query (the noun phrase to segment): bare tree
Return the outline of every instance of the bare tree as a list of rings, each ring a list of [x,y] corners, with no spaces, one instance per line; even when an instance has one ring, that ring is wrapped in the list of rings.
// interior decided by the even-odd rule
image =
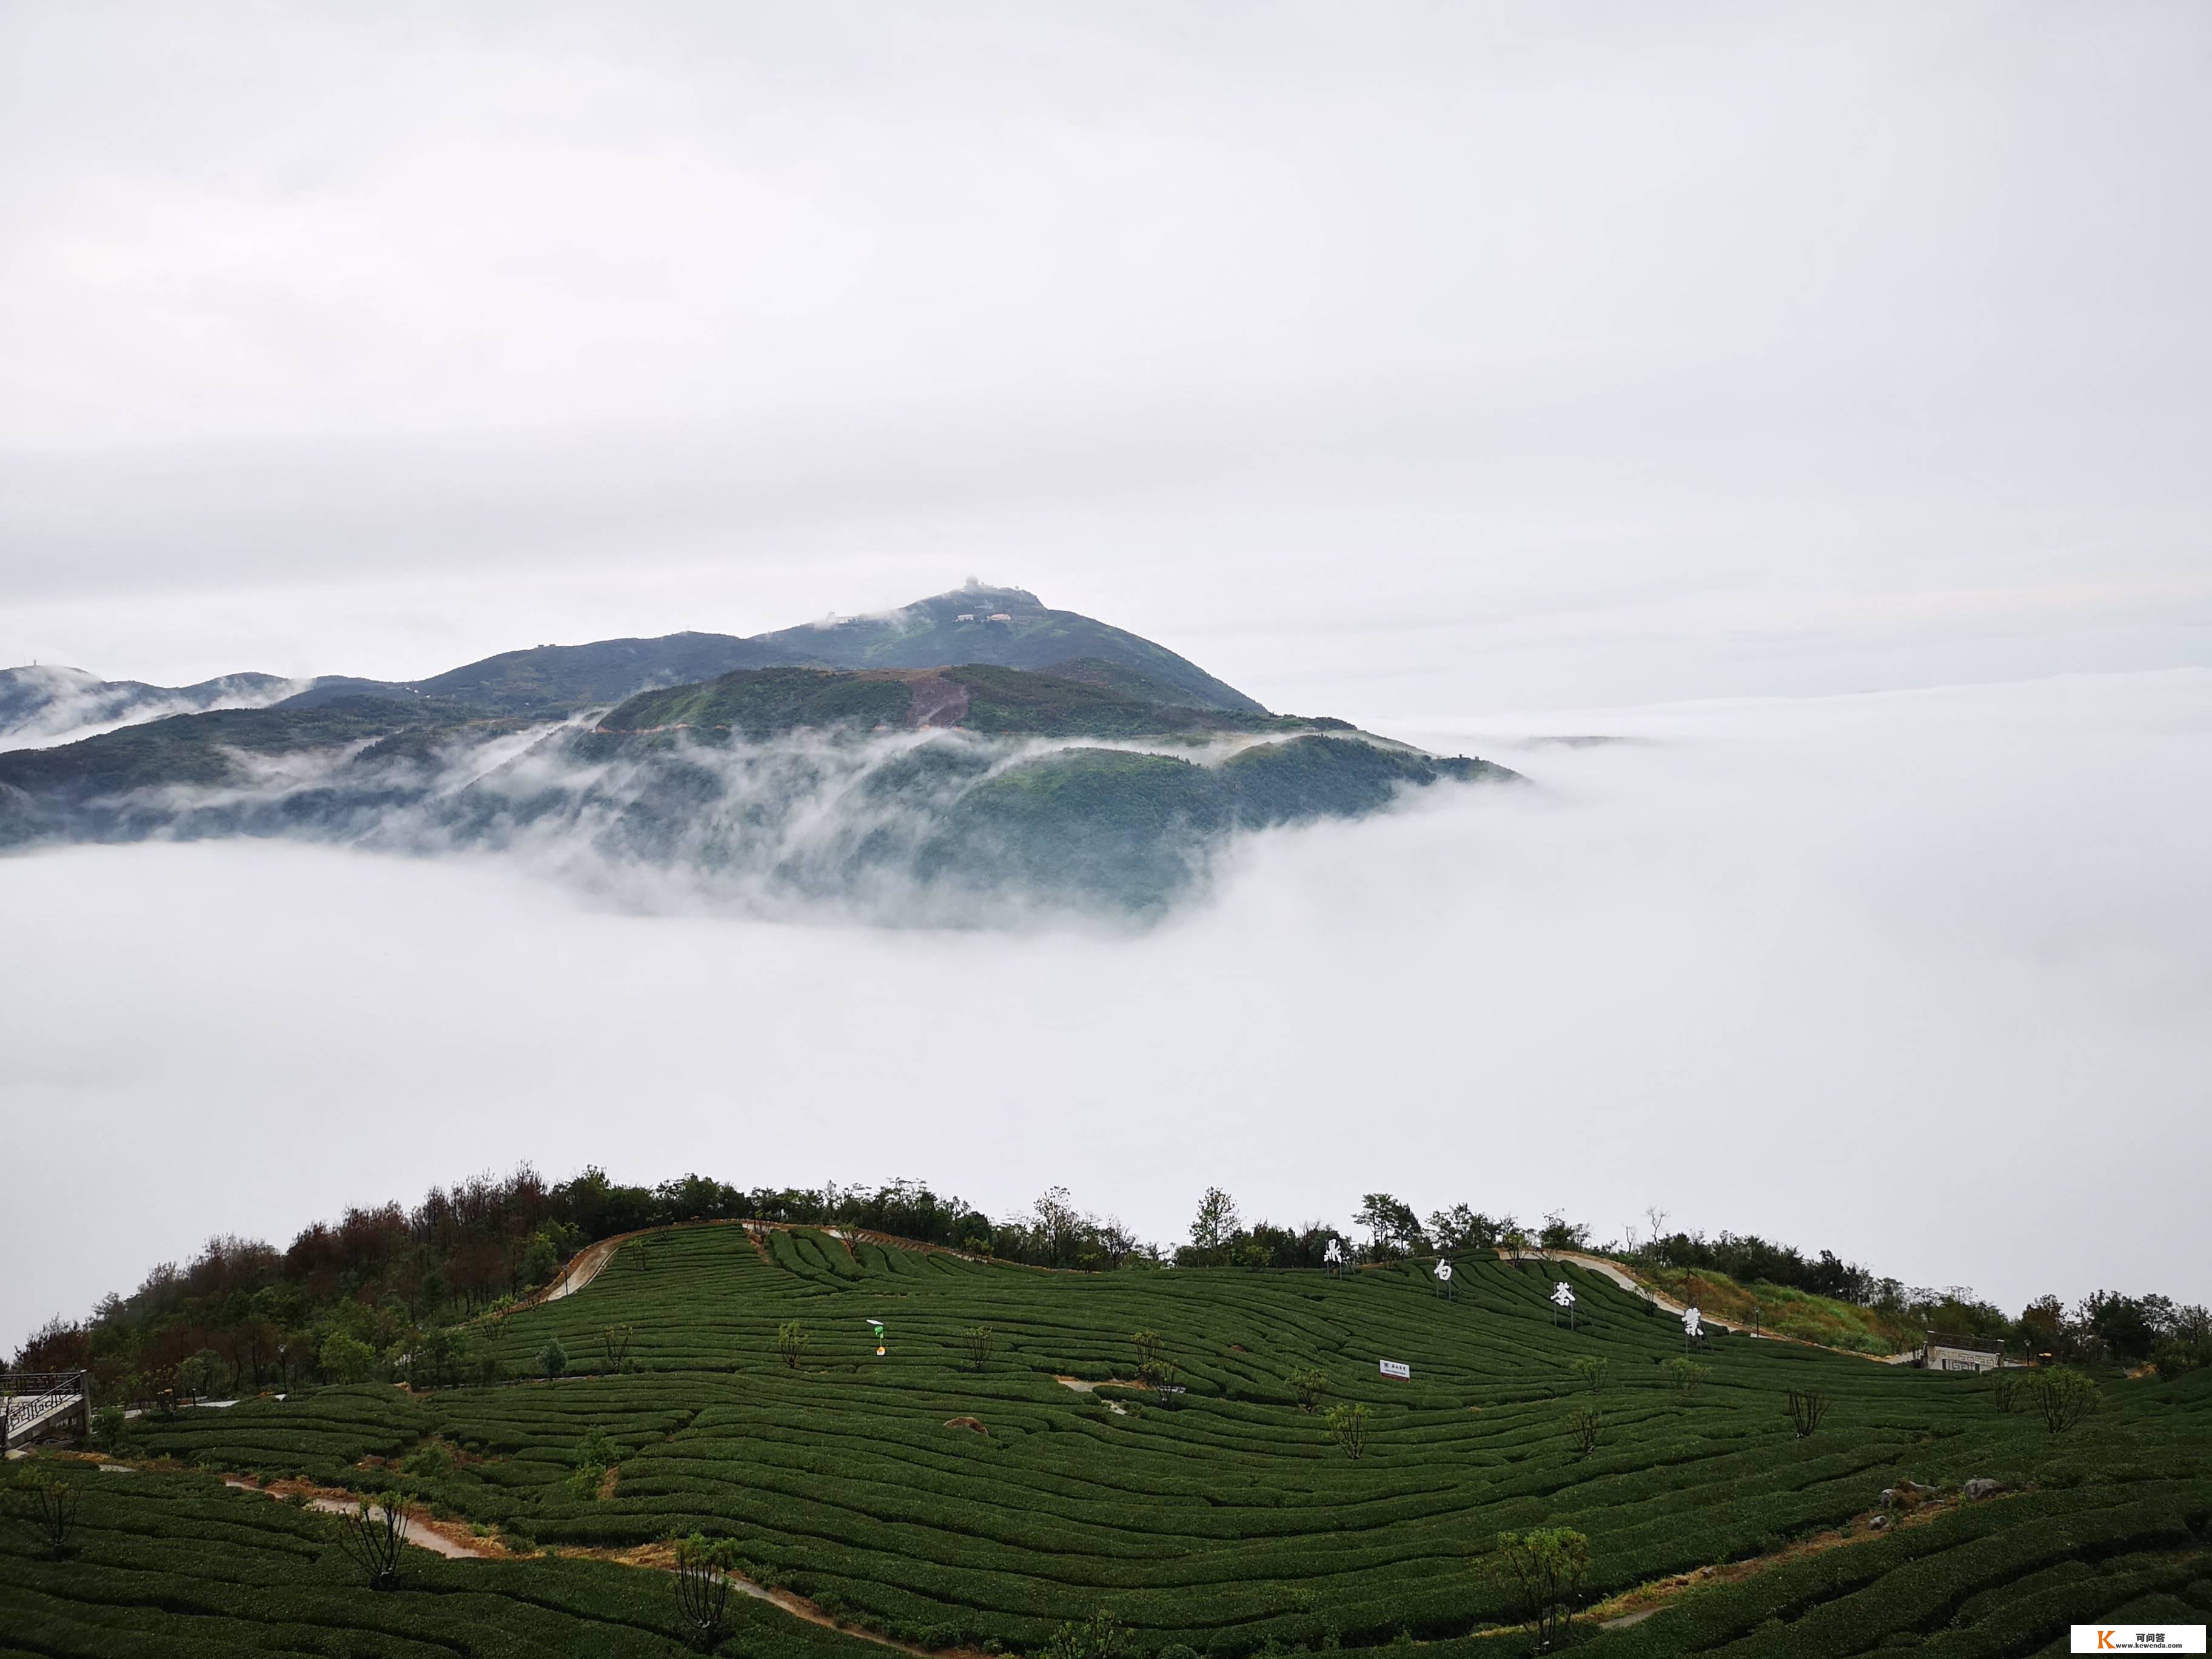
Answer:
[[[1831,1403],[1824,1391],[1793,1389],[1787,1391],[1786,1407],[1799,1438],[1808,1437],[1816,1431]]]
[[[1497,1556],[1491,1560],[1492,1570],[1509,1578],[1517,1588],[1530,1625],[1545,1651],[1555,1647],[1568,1631],[1589,1567],[1589,1539],[1583,1534],[1566,1528],[1548,1528],[1498,1534]]]
[[[2036,1371],[2028,1381],[2026,1390],[2033,1407],[2043,1417],[2049,1431],[2054,1436],[2074,1425],[2094,1409],[2100,1398],[2097,1388],[2091,1377],[2070,1367],[2056,1366]]]
[[[626,1368],[633,1333],[632,1328],[626,1323],[614,1325],[605,1328],[602,1333],[603,1348],[610,1371],[620,1372]]]
[[[1364,1455],[1368,1409],[1364,1403],[1350,1402],[1333,1407],[1326,1414],[1325,1422],[1329,1431],[1351,1460],[1358,1461]]]
[[[720,1643],[725,1632],[727,1604],[732,1586],[732,1570],[734,1564],[734,1546],[726,1539],[710,1541],[696,1533],[676,1543],[676,1589],[679,1613],[695,1649],[708,1653]]]
[[[1583,1406],[1577,1408],[1571,1418],[1571,1427],[1576,1437],[1580,1455],[1586,1457],[1592,1454],[1599,1443],[1604,1423],[1602,1413],[1595,1406]]]
[[[990,1327],[979,1325],[964,1333],[962,1340],[967,1352],[971,1368],[980,1372],[983,1370],[995,1346],[995,1339]]]
[[[409,1530],[406,1494],[391,1492],[381,1504],[372,1504],[367,1498],[359,1499],[356,1510],[342,1516],[341,1542],[348,1554],[366,1575],[368,1588],[374,1590],[387,1590],[398,1584],[400,1554]]]
[[[59,1561],[70,1553],[70,1538],[76,1520],[78,1499],[77,1488],[70,1482],[37,1470],[23,1470],[13,1485],[20,1516],[44,1539],[50,1557]]]

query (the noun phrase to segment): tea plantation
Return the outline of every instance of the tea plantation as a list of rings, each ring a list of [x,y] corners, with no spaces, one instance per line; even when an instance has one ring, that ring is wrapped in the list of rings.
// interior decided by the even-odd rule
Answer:
[[[1778,1558],[1754,1572],[1711,1574],[1631,1626],[1576,1627],[1598,1653],[1850,1654],[1908,1645],[1961,1656],[2063,1651],[2068,1623],[2112,1615],[2204,1621],[2212,1595],[2212,1373],[2106,1384],[2093,1413],[2059,1434],[2028,1409],[2001,1410],[1988,1380],[1922,1372],[1780,1342],[1715,1334],[1686,1377],[1678,1322],[1592,1274],[1465,1256],[1447,1301],[1423,1264],[1327,1274],[1216,1270],[1057,1274],[793,1230],[707,1224],[628,1248],[582,1292],[500,1320],[489,1334],[511,1370],[534,1373],[554,1343],[568,1358],[558,1379],[414,1394],[387,1386],[335,1388],[148,1425],[141,1448],[216,1469],[298,1476],[363,1492],[403,1480],[427,1502],[526,1546],[612,1553],[692,1532],[732,1540],[750,1578],[796,1591],[856,1629],[927,1647],[1040,1652],[1066,1621],[1113,1613],[1133,1654],[1182,1647],[1223,1658],[1412,1640],[1492,1656],[1529,1651],[1512,1588],[1492,1566],[1500,1532],[1564,1525],[1589,1537],[1588,1603],[1718,1565]],[[84,1553],[51,1563],[15,1536],[0,1558],[0,1650],[54,1655],[266,1650],[336,1654],[666,1652],[676,1634],[668,1574],[585,1558],[446,1562],[411,1551],[404,1588],[373,1595],[331,1545],[332,1522],[189,1474],[86,1474]],[[857,1653],[858,1642],[746,1601],[726,1653]],[[1135,1377],[1135,1332],[1153,1332],[1184,1393],[1067,1386]],[[1905,1480],[1936,1489],[1920,1512],[1876,1534],[1864,1518]],[[1823,1395],[1827,1414],[1802,1438],[1784,1407],[1791,1389]],[[1358,1456],[1326,1410],[1364,1407]],[[1563,1275],[1580,1297],[1571,1331],[1547,1298]],[[1951,1491],[1974,1477],[2002,1482],[2002,1495],[1960,1504]],[[1299,1406],[1313,1371],[1327,1384],[1320,1412]],[[1405,1362],[1410,1381],[1379,1376],[1379,1359]]]

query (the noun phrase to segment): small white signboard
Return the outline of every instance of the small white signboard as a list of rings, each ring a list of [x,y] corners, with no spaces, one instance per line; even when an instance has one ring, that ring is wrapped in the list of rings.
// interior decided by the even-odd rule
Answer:
[[[1550,1297],[1556,1306],[1564,1309],[1570,1308],[1575,1304],[1575,1295],[1567,1281],[1557,1281]]]
[[[1382,1376],[1410,1381],[1410,1364],[1386,1359],[1379,1360],[1380,1370]]]
[[[1437,1276],[1440,1280],[1448,1284],[1453,1276],[1452,1264],[1448,1261],[1440,1261],[1436,1269]]]

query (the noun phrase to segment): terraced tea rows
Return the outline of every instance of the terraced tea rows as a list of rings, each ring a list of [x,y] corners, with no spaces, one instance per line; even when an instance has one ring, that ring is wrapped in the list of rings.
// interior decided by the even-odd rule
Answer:
[[[1476,1561],[1500,1530],[1565,1524],[1589,1535],[1593,1592],[1603,1595],[1847,1525],[1905,1477],[1939,1486],[1979,1475],[2035,1487],[1710,1590],[1605,1639],[1624,1651],[1776,1650],[1767,1621],[1827,1632],[1818,1651],[1852,1652],[1861,1633],[2012,1632],[1960,1652],[2032,1652],[2052,1627],[2018,1611],[2005,1587],[2072,1607],[2099,1598],[2049,1576],[2087,1553],[2137,1564],[2105,1586],[2180,1595],[2206,1572],[2203,1529],[2212,1511],[2212,1389],[2203,1376],[2124,1385],[2087,1423],[2056,1438],[2027,1413],[1998,1412],[1983,1383],[1742,1336],[1718,1336],[1699,1357],[1710,1377],[1684,1392],[1664,1362],[1683,1353],[1680,1326],[1600,1278],[1545,1267],[1464,1259],[1449,1302],[1422,1266],[1328,1276],[1218,1270],[1057,1275],[795,1231],[755,1235],[737,1224],[686,1227],[623,1252],[584,1291],[501,1321],[493,1340],[518,1370],[557,1340],[570,1364],[560,1380],[411,1396],[389,1388],[342,1389],[195,1415],[152,1432],[158,1446],[219,1466],[372,1486],[396,1474],[368,1461],[410,1457],[408,1480],[446,1509],[547,1545],[624,1547],[692,1529],[733,1540],[751,1572],[880,1631],[928,1644],[1037,1649],[1064,1620],[1109,1610],[1147,1650],[1179,1642],[1213,1654],[1452,1637],[1516,1616],[1509,1590]],[[1133,1377],[1135,1331],[1155,1331],[1187,1394],[1079,1393],[1059,1380]],[[1298,1409],[1293,1372],[1325,1372],[1331,1401],[1366,1407],[1364,1454],[1350,1457],[1322,1415]],[[1790,1389],[1820,1390],[1832,1403],[1818,1432],[1797,1438],[1782,1404]],[[609,1441],[613,1492],[572,1476],[580,1443],[594,1431]],[[1572,1331],[1546,1298],[1563,1271],[1580,1297]],[[778,1329],[796,1322],[811,1338],[795,1366],[777,1352]],[[629,1370],[612,1370],[602,1332],[629,1326]],[[1604,1419],[1585,1455],[1576,1413],[1594,1405]],[[974,1370],[964,1334],[991,1329],[994,1352]],[[1410,1382],[1379,1376],[1381,1358],[1407,1362]],[[1595,1395],[1575,1361],[1602,1362]]]
[[[539,1659],[555,1654],[585,1659],[665,1659],[681,1638],[668,1576],[587,1559],[448,1560],[410,1548],[398,1589],[372,1593],[338,1547],[337,1518],[223,1486],[210,1474],[143,1472],[120,1475],[48,1459],[40,1472],[64,1478],[82,1494],[71,1555],[51,1560],[18,1528],[0,1528],[0,1656],[85,1656],[88,1659],[232,1659],[240,1654],[326,1654],[345,1659]],[[729,1609],[732,1650],[805,1659],[861,1659],[884,1650],[805,1623],[763,1602],[733,1596]]]

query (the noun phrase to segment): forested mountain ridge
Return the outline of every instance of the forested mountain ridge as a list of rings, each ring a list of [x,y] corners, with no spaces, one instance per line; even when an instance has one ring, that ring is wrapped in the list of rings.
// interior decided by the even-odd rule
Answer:
[[[617,702],[639,691],[704,681],[738,670],[772,667],[914,668],[963,662],[1036,670],[1063,664],[1139,700],[1256,714],[1267,712],[1259,702],[1155,641],[1075,612],[1051,609],[1024,590],[972,585],[875,615],[838,617],[747,637],[690,630],[655,638],[611,639],[575,645],[547,644],[505,652],[418,680],[398,682],[331,674],[302,684],[265,674],[238,674],[181,689],[105,681],[76,668],[32,667],[0,671],[0,740],[38,741],[86,726],[212,708],[273,703],[303,708],[359,696],[407,703],[423,701],[482,714],[549,716]]]
[[[680,685],[633,689],[611,708],[552,707],[544,661],[393,689],[331,683],[270,705],[158,719],[70,744],[0,753],[0,846],[276,836],[416,853],[473,848],[670,869],[760,902],[859,902],[878,920],[975,922],[992,905],[1152,910],[1203,884],[1218,853],[1237,832],[1384,810],[1404,791],[1449,781],[1511,781],[1516,775],[1479,758],[1437,757],[1331,718],[1271,714],[1200,673],[1206,703],[1178,701],[1194,667],[1146,643],[1141,666],[1097,654],[1099,638],[1075,640],[1093,653],[1042,671],[988,661],[853,669],[785,663],[738,668]],[[1007,621],[928,620],[856,624],[849,654],[897,655],[974,628],[1006,631]],[[555,663],[562,685],[629,686],[648,664],[613,641]],[[999,644],[1034,653],[1070,643],[1066,626],[1031,602],[1033,632]],[[684,660],[713,659],[692,635]],[[1018,603],[1003,593],[945,603]]]

